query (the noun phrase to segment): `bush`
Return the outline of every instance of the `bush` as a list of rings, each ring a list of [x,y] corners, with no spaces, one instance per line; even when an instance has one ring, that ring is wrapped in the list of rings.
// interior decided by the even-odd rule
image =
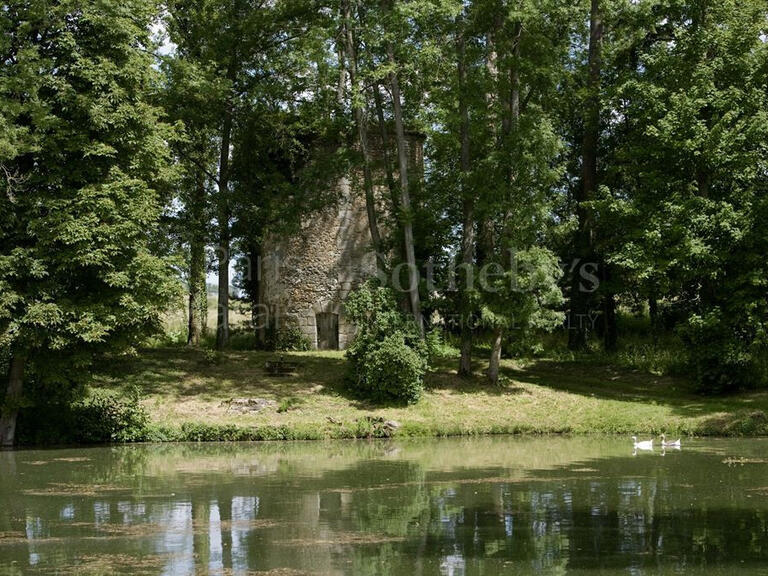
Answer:
[[[727,320],[718,309],[702,316],[694,315],[680,332],[689,350],[691,367],[694,373],[697,386],[700,392],[716,394],[730,392],[746,388],[757,388],[765,386],[768,381],[768,366],[766,366],[766,345],[761,338],[756,337],[755,332],[746,320],[742,323]]]
[[[223,356],[220,351],[216,350],[205,350],[202,357],[202,363],[208,366],[213,366],[218,365],[222,362]]]
[[[121,397],[114,393],[103,391],[96,391],[84,399],[75,403],[72,407],[75,440],[83,443],[116,442],[135,442],[144,440],[148,434],[149,418],[145,408],[140,404],[138,392],[134,392],[128,397]]]
[[[428,367],[429,350],[412,319],[400,310],[394,292],[369,282],[351,294],[345,304],[347,315],[357,326],[357,333],[347,352],[351,372],[350,381],[354,392],[367,399],[379,402],[411,403],[417,401],[423,392],[423,380]]]
[[[450,358],[455,359],[460,357],[460,353],[459,349],[445,341],[444,333],[439,327],[428,332],[426,336],[426,342],[428,349],[430,358]]]
[[[55,397],[48,402],[40,400],[33,405],[21,409],[17,429],[18,444],[27,445],[38,445],[86,443],[131,442],[145,441],[152,438],[153,432],[150,427],[148,414],[140,402],[137,389],[126,397],[112,391],[96,390],[84,398],[69,400]]]
[[[277,409],[277,413],[284,413],[290,411],[290,410],[299,406],[303,403],[303,399],[292,396],[282,400],[279,405]]]
[[[423,379],[428,366],[426,354],[407,345],[403,333],[397,332],[370,346],[358,370],[357,389],[369,399],[381,402],[399,402],[412,403],[418,401],[423,391]]]
[[[307,351],[311,349],[312,344],[298,326],[288,324],[277,329],[270,329],[266,336],[266,346],[268,350],[279,351]]]

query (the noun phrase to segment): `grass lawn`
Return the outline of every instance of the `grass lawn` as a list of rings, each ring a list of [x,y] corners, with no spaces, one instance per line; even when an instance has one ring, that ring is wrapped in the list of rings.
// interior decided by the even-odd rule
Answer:
[[[389,435],[391,430],[381,426],[379,418],[400,423],[394,435],[460,435],[494,433],[652,434],[715,435],[768,435],[768,392],[711,398],[694,395],[684,382],[665,377],[585,363],[541,360],[523,363],[508,360],[503,363],[504,386],[487,385],[481,373],[485,366],[478,362],[474,378],[460,379],[456,374],[456,359],[434,359],[432,372],[427,379],[427,391],[417,404],[409,406],[374,406],[353,397],[344,388],[346,362],[341,352],[284,353],[285,360],[298,364],[294,375],[270,376],[264,365],[279,354],[253,351],[229,351],[220,355],[218,362],[211,362],[203,350],[176,347],[147,349],[134,359],[121,359],[96,377],[95,387],[126,390],[136,385],[142,392],[159,439],[184,440],[268,439],[273,438],[308,439]],[[229,400],[244,398],[268,400],[259,411],[242,413],[232,409]]]

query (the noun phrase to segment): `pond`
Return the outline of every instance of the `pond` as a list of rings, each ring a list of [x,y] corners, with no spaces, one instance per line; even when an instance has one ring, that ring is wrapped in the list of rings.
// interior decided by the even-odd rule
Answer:
[[[698,440],[684,443],[682,450],[634,454],[629,438],[485,438],[418,441],[349,441],[345,442],[127,446],[0,453],[0,574],[122,574],[442,574],[734,574],[768,574],[768,440]]]

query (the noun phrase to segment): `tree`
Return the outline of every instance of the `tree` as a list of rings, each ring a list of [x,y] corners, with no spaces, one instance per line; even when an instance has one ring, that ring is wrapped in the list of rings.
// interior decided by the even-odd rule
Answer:
[[[598,187],[598,157],[601,110],[601,99],[602,49],[604,28],[602,9],[604,0],[590,0],[588,58],[586,76],[586,94],[583,105],[581,156],[581,182],[576,186],[574,199],[576,208],[577,229],[574,241],[574,261],[570,291],[569,348],[576,350],[586,349],[589,329],[587,320],[590,316],[591,294],[585,286],[582,276],[583,266],[595,263],[593,216],[590,212],[588,203],[595,199]]]
[[[362,160],[364,190],[367,215],[372,244],[376,257],[377,268],[380,272],[384,272],[386,264],[383,252],[381,234],[379,227],[372,171],[372,158],[369,150],[368,135],[368,118],[365,94],[364,88],[358,74],[358,41],[355,29],[355,25],[358,18],[363,20],[359,10],[353,12],[351,0],[341,0],[341,6],[343,49],[338,52],[346,55],[346,72],[349,79],[351,107],[353,114],[353,120],[357,135],[357,143]],[[340,62],[340,67],[344,69],[344,62]],[[354,2],[355,8],[358,2]]]
[[[149,31],[157,6],[148,0],[105,1],[95,5],[66,1],[53,5],[46,2],[10,2],[1,13],[3,69],[0,73],[0,121],[4,129],[0,138],[0,208],[4,216],[0,225],[0,346],[10,354],[8,381],[0,423],[0,445],[13,445],[18,409],[30,401],[24,397],[24,383],[32,380],[50,396],[64,395],[82,381],[93,354],[135,346],[147,332],[159,328],[159,317],[175,290],[168,263],[150,252],[150,239],[161,212],[157,187],[167,178],[169,130],[160,120],[160,111],[149,103],[156,82]]]
[[[215,184],[216,244],[218,275],[218,308],[216,346],[220,349],[227,346],[229,338],[229,307],[230,265],[233,255],[233,182],[232,159],[234,155],[234,138],[241,124],[247,120],[253,104],[261,99],[280,100],[273,92],[273,80],[287,77],[288,70],[280,70],[278,74],[272,60],[284,61],[281,54],[288,50],[296,39],[306,34],[309,24],[319,17],[312,0],[298,0],[294,2],[266,2],[262,0],[176,0],[169,5],[167,21],[171,40],[177,45],[177,57],[204,73],[207,81],[216,87],[216,98],[212,92],[207,105],[212,118],[211,127],[217,131],[217,143]]]
[[[702,389],[715,391],[768,382],[765,364],[767,309],[763,259],[759,256],[765,247],[766,159],[768,93],[764,85],[768,75],[767,12],[764,2],[718,2],[676,3],[633,15],[644,24],[627,50],[627,67],[612,97],[624,120],[616,129],[612,144],[615,167],[610,177],[617,192],[598,204],[601,212],[612,215],[617,228],[624,230],[623,239],[610,254],[611,261],[636,282],[645,296],[662,301],[668,317],[684,338],[691,356],[691,367]]]
[[[174,211],[174,228],[180,243],[184,248],[186,268],[183,273],[188,284],[188,345],[198,346],[207,326],[208,305],[206,283],[207,261],[206,246],[211,236],[212,207],[210,199],[218,182],[215,157],[217,150],[216,112],[208,104],[222,98],[215,76],[199,65],[199,60],[183,57],[178,57],[164,59],[162,69],[165,82],[160,97],[167,119],[178,126],[177,135],[172,146],[180,176],[177,181],[176,199],[180,208]]]
[[[460,157],[462,211],[460,261],[464,276],[460,281],[460,287],[462,294],[461,334],[459,375],[468,377],[472,372],[471,362],[472,350],[472,330],[470,325],[472,309],[469,282],[469,275],[474,264],[475,244],[475,193],[470,184],[471,160],[471,145],[469,99],[470,92],[467,82],[467,43],[466,16],[462,14],[456,19],[456,75],[458,98]]]
[[[405,134],[404,122],[398,65],[395,53],[394,43],[391,39],[386,42],[386,56],[389,69],[388,74],[389,88],[391,92],[392,106],[392,113],[395,125],[395,137],[397,145],[398,168],[400,191],[399,205],[401,213],[401,224],[403,235],[404,250],[408,272],[408,294],[411,312],[420,331],[424,334],[424,327],[419,290],[419,270],[416,264],[412,220],[408,152]],[[389,10],[390,26],[395,26],[397,14],[395,10],[394,2],[390,2]]]

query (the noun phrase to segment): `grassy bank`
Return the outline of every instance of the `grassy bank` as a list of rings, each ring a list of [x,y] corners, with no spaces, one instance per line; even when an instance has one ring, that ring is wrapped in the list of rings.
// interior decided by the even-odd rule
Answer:
[[[376,436],[439,436],[508,433],[542,434],[555,433],[590,434],[667,434],[740,436],[768,434],[768,392],[745,393],[737,396],[710,398],[694,395],[682,381],[629,370],[572,361],[541,360],[524,363],[505,361],[503,386],[486,385],[479,363],[473,379],[459,379],[455,372],[455,360],[438,359],[427,381],[427,390],[421,401],[411,406],[374,406],[353,397],[344,389],[345,361],[341,352],[284,353],[285,359],[297,365],[293,375],[271,376],[264,365],[277,354],[251,351],[232,351],[221,354],[183,348],[144,349],[138,358],[116,362],[96,377],[95,387],[120,391],[138,388],[151,417],[153,440],[245,440],[342,438]],[[244,398],[259,404],[258,409],[241,405]],[[383,423],[392,419],[400,425],[394,431]]]

